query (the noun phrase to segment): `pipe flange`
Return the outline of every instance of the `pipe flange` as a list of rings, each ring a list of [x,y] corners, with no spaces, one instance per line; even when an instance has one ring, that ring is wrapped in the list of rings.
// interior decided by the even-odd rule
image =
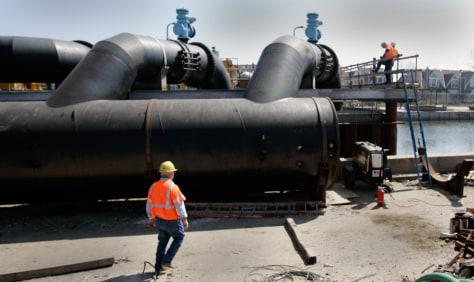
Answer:
[[[216,63],[212,52],[207,46],[202,43],[198,42],[192,42],[191,45],[194,45],[199,47],[203,49],[207,56],[208,60],[208,65],[206,70],[206,74],[204,80],[206,82],[210,81],[215,75],[216,73]]]
[[[338,71],[339,67],[338,69],[339,64],[338,59],[336,54],[331,48],[327,46],[322,44],[317,44],[323,49],[329,52],[329,56],[326,56],[326,54],[324,54],[325,62],[325,66],[320,75],[321,77],[325,72],[325,70],[330,70],[330,74],[329,77],[333,77],[337,75]],[[332,61],[332,67],[327,64],[331,59]]]
[[[191,53],[191,52],[187,45],[182,42],[178,40],[170,40],[176,43],[180,46],[182,51],[184,52]],[[180,80],[180,82],[184,82],[188,80],[191,76],[191,71],[187,70],[188,69],[183,68],[184,73]]]

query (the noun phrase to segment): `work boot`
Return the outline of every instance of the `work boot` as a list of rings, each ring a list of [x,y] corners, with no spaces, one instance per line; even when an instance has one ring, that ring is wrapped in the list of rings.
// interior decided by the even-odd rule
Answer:
[[[165,270],[169,268],[163,265],[160,265],[162,266],[158,269],[155,269],[155,273],[159,273],[158,274],[165,271]]]
[[[155,282],[158,278],[160,273],[155,271],[152,276],[152,278]]]
[[[167,268],[171,268],[172,269],[176,267],[170,264],[162,264],[162,268],[169,269]]]

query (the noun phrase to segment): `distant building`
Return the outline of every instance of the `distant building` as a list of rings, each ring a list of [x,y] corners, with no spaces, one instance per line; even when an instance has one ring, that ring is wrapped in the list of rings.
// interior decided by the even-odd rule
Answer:
[[[469,93],[474,94],[474,72],[472,71],[466,71],[461,74],[460,85],[461,83],[461,88],[463,93]]]
[[[423,92],[457,94],[474,94],[474,72],[461,70],[436,70],[427,68],[423,70],[414,71],[414,79],[418,89],[425,91]],[[362,64],[358,65],[353,65],[346,67],[341,67],[342,86],[347,88],[358,87],[368,87],[385,83],[386,79],[384,73],[373,73],[373,67],[369,64]],[[403,85],[403,79],[401,71],[395,68],[392,81],[396,81],[399,87]],[[411,70],[405,70],[405,83],[412,83]]]
[[[422,88],[432,92],[439,93],[439,92],[456,94],[463,93],[469,94],[474,93],[474,71],[469,71],[437,70],[431,70],[427,68],[422,72]]]

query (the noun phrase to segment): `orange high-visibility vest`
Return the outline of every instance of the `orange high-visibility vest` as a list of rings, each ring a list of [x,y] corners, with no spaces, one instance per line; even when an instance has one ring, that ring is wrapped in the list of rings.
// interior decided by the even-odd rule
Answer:
[[[385,58],[394,56],[396,55],[394,49],[391,45],[388,44],[385,46],[386,52],[384,56]],[[395,58],[393,58],[392,61],[393,63],[395,60]]]
[[[185,197],[182,193],[177,185],[171,180],[161,180],[154,183],[150,188],[148,192],[148,196],[147,203],[150,205],[152,218],[158,217],[167,220],[176,220],[180,218],[176,206],[187,199]]]

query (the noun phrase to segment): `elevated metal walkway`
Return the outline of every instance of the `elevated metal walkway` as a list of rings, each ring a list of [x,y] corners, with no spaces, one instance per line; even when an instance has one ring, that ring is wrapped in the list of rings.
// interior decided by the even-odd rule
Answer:
[[[377,64],[381,61],[374,58],[370,61],[360,63],[347,66],[341,67],[342,79],[343,88],[385,88],[383,89],[392,88],[403,88],[402,73],[407,73],[411,71],[416,72],[415,81],[411,81],[411,84],[418,85],[419,83],[418,73],[421,73],[422,70],[417,68],[417,60],[419,55],[406,56],[406,57],[400,54],[391,58],[395,59],[394,69],[389,71],[375,72]],[[408,59],[407,64],[411,65],[414,64],[416,68],[400,68],[400,62],[404,61]],[[386,83],[385,74],[391,74],[393,79],[391,83]]]

